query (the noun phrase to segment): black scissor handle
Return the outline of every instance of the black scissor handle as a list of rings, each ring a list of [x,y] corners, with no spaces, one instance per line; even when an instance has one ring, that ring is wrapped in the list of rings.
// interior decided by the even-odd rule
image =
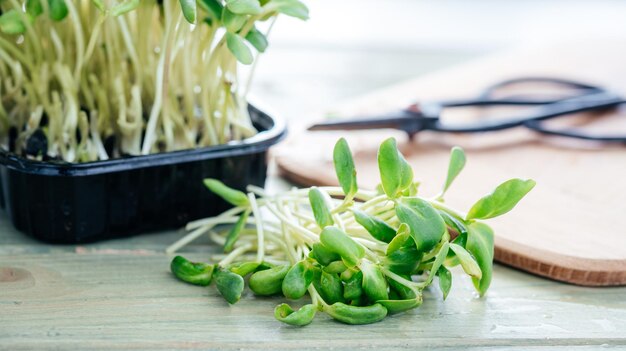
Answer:
[[[485,88],[479,95],[468,99],[447,100],[438,102],[440,108],[453,107],[466,107],[473,106],[477,107],[502,106],[527,106],[546,105],[567,100],[573,98],[600,93],[609,92],[605,88],[577,81],[565,79],[549,77],[518,77],[501,81]],[[549,84],[561,88],[565,88],[576,91],[573,94],[559,97],[549,97],[535,96],[531,94],[525,95],[519,95],[504,97],[496,97],[495,91],[523,83]]]
[[[438,120],[429,126],[429,129],[443,132],[464,133],[472,133],[502,130],[520,126],[526,126],[529,124],[538,129],[546,129],[538,123],[532,123],[554,118],[567,116],[578,113],[588,111],[614,107],[625,102],[622,98],[615,94],[602,90],[597,91],[599,92],[580,95],[572,98],[560,100],[556,102],[535,107],[521,115],[511,117],[502,121],[482,121],[470,123],[447,125]],[[469,102],[465,106],[473,106]]]
[[[556,136],[592,141],[596,141],[608,143],[626,143],[626,135],[600,135],[564,128],[559,128],[549,127],[544,124],[546,120],[555,118],[564,117],[577,112],[581,112],[606,108],[613,108],[625,103],[626,101],[616,95],[613,99],[609,98],[603,102],[599,102],[594,105],[589,105],[585,108],[582,107],[567,113],[562,113],[545,118],[528,120],[523,123],[523,126],[529,129],[542,134]]]
[[[533,83],[554,85],[558,87],[568,88],[581,91],[577,95],[583,95],[608,91],[601,87],[577,81],[553,77],[530,76],[528,77],[521,77],[504,80],[487,87],[479,96],[480,99],[494,99],[494,94],[497,90],[520,84]],[[559,101],[562,99],[518,99],[518,101],[525,101],[529,103],[540,104],[545,104]]]
[[[525,127],[542,134],[556,136],[565,137],[584,140],[593,141],[603,142],[608,143],[626,143],[626,135],[620,136],[609,136],[595,135],[587,133],[579,132],[571,130],[562,130],[554,128],[549,128],[544,125],[542,121],[528,121],[524,123]]]

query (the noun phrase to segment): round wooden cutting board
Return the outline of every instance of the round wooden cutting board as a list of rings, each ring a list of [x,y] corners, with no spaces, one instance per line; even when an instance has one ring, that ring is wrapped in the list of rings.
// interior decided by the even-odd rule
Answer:
[[[379,142],[391,136],[396,137],[403,152],[413,166],[417,178],[423,182],[419,191],[428,196],[437,192],[444,181],[450,147],[458,145],[466,150],[468,161],[466,167],[449,191],[445,202],[465,211],[477,200],[503,181],[514,177],[535,179],[538,185],[511,213],[489,221],[496,231],[496,261],[543,276],[570,283],[591,286],[626,285],[626,145],[611,146],[540,136],[528,131],[518,129],[504,132],[467,135],[421,133],[412,141],[398,131],[318,132],[295,131],[274,153],[279,167],[285,177],[301,185],[326,185],[337,184],[332,163],[332,149],[338,137],[346,137],[355,156],[360,187],[374,188],[379,181],[376,155]],[[357,99],[337,108],[342,115],[373,114],[403,107],[418,98],[425,100],[471,96],[495,81],[525,75],[569,78],[607,86],[626,95],[626,52],[621,44],[593,42],[526,49],[506,53],[412,81]],[[576,124],[597,127],[626,133],[626,112],[615,110],[603,114],[576,116]],[[461,118],[468,119],[477,117],[477,111],[467,110]]]

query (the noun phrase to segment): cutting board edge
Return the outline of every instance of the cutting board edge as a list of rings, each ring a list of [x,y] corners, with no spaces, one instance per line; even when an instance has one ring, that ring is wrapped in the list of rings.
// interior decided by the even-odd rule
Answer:
[[[496,236],[495,261],[540,276],[576,285],[597,287],[608,286],[626,286],[626,260],[608,259],[599,259],[580,257],[575,257],[544,250],[533,248]],[[520,253],[534,251],[534,257]]]
[[[295,171],[291,170],[291,164],[288,159],[277,156],[275,159],[277,165],[278,171],[281,177],[297,185],[302,186],[335,186],[338,184],[328,181],[312,176],[310,177],[306,175],[308,174],[314,175],[316,173],[302,172],[302,173]]]

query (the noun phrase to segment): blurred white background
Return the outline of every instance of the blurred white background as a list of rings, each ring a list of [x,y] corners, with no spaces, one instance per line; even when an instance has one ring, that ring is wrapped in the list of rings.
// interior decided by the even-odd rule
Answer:
[[[626,38],[626,1],[608,0],[429,0],[305,0],[310,7],[311,20],[303,22],[289,18],[279,18],[270,38],[270,47],[259,63],[253,93],[294,123],[300,116],[325,112],[344,99],[407,79],[467,61],[495,51],[517,46],[578,39],[610,37]]]

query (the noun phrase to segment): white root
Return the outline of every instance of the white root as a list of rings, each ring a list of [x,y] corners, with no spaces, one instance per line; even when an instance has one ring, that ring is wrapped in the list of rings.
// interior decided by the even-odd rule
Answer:
[[[292,264],[305,258],[308,254],[313,243],[318,242],[321,230],[316,223],[310,207],[305,205],[309,203],[307,189],[296,189],[277,195],[268,195],[265,190],[255,186],[248,186],[249,210],[251,214],[246,223],[248,227],[243,229],[233,251],[224,258],[227,262],[231,262],[252,250],[257,250],[254,260],[261,262],[284,261],[285,257]],[[204,234],[209,233],[210,240],[219,245],[224,245],[229,231],[218,232],[213,230],[217,226],[225,224],[233,224],[238,221],[239,215],[247,209],[243,205],[228,210],[215,217],[198,220],[188,224],[186,228],[190,232],[166,249],[168,253],[180,251]],[[344,226],[357,243],[362,245],[368,258],[376,260],[377,252],[385,252],[387,245],[375,239],[361,227]],[[388,204],[379,197],[370,196],[370,200],[358,206],[369,211],[374,212],[387,210]],[[343,208],[332,217],[340,223],[354,221],[352,212]],[[336,194],[342,190],[335,187],[320,187],[324,192]],[[327,197],[329,207],[340,205],[341,201]]]
[[[68,15],[61,22],[49,19],[49,4],[42,1],[43,13],[32,20],[24,13],[22,0],[10,0],[2,3],[2,11],[13,9],[22,14],[25,32],[19,36],[0,32],[0,92],[0,144],[6,147],[9,129],[24,131],[34,109],[40,106],[45,116],[39,125],[30,125],[31,129],[42,128],[48,138],[48,156],[57,157],[69,162],[104,160],[127,154],[132,155],[213,145],[249,137],[257,132],[252,126],[244,97],[247,84],[240,83],[241,75],[235,58],[224,43],[222,23],[199,22],[195,26],[184,21],[180,7],[176,1],[164,1],[162,10],[155,0],[141,1],[137,9],[117,17],[99,10],[90,2],[66,1]],[[253,27],[260,16],[250,16],[244,27],[246,31]],[[110,137],[115,137],[114,150],[110,155],[104,147]],[[81,131],[85,124],[81,112],[85,113],[89,128],[86,135]],[[206,18],[209,14],[200,6],[197,18]],[[109,8],[119,2],[104,0],[105,7]],[[29,135],[23,134],[18,139],[24,143]],[[82,141],[75,140],[79,132]]]

